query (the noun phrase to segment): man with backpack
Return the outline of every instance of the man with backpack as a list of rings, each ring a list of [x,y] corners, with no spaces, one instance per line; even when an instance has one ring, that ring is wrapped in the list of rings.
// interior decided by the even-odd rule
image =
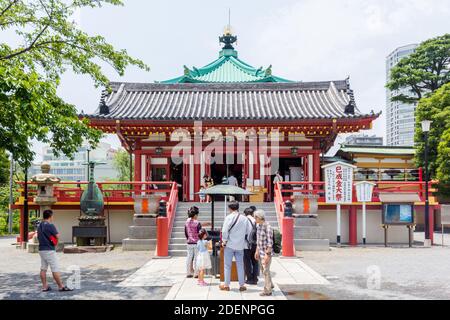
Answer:
[[[255,254],[255,259],[260,262],[261,269],[264,276],[264,289],[262,293],[259,294],[262,296],[272,296],[273,285],[271,276],[270,271],[270,267],[272,259],[273,249],[274,243],[273,239],[274,235],[272,228],[269,223],[265,221],[265,212],[262,210],[255,210],[254,215],[257,225],[257,248]]]
[[[230,291],[231,271],[233,257],[235,257],[238,276],[239,286],[239,291],[244,291],[248,289],[245,286],[245,278],[243,260],[244,250],[247,246],[247,242],[246,240],[251,231],[251,226],[247,218],[239,213],[239,204],[236,200],[229,203],[228,207],[230,214],[225,217],[222,229],[222,244],[224,247],[224,283],[219,286],[220,290]]]
[[[248,248],[244,250],[244,266],[246,277],[246,283],[250,285],[255,285],[258,283],[259,267],[259,263],[255,258],[256,246],[257,248],[256,222],[253,216],[255,209],[251,208],[254,206],[244,209],[244,213],[251,224],[252,230],[247,238]]]

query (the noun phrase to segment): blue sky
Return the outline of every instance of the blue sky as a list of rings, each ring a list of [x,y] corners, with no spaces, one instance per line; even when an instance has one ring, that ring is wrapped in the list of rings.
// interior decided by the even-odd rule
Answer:
[[[151,68],[149,73],[133,67],[128,69],[124,77],[119,77],[109,66],[105,66],[106,74],[114,81],[150,82],[171,78],[182,74],[184,66],[202,66],[217,58],[220,49],[218,38],[228,20],[228,8],[231,8],[231,23],[238,37],[237,49],[241,59],[256,67],[272,65],[273,74],[290,79],[307,81],[343,79],[349,75],[360,111],[385,111],[385,57],[397,47],[407,44],[420,42],[428,38],[450,32],[450,2],[446,0],[285,0],[234,1],[230,0],[189,0],[154,1],[142,0],[125,0],[125,7],[104,6],[100,9],[85,9],[74,16],[81,28],[89,33],[102,35],[117,48],[125,48],[128,53],[145,61]],[[59,91],[60,95],[86,113],[93,112],[98,104],[101,88],[95,88],[89,77],[76,75],[68,72],[64,75]],[[374,123],[373,133],[384,136],[385,120],[384,115]],[[110,137],[106,140],[118,147],[118,138]],[[41,151],[41,144],[35,144],[34,149],[39,155]]]

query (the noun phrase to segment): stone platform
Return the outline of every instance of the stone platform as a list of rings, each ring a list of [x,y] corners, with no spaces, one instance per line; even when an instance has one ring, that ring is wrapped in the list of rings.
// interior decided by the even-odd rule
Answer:
[[[154,215],[142,214],[135,214],[133,220],[133,225],[128,227],[129,237],[122,240],[122,251],[150,251],[156,249],[156,218]]]
[[[330,246],[329,239],[324,239],[322,229],[316,217],[295,217],[294,234],[294,241],[295,247],[297,251],[330,251]]]

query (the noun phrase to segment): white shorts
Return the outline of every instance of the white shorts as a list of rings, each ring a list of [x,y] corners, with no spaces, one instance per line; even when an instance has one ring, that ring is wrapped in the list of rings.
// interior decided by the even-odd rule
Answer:
[[[49,266],[50,264],[50,268],[53,273],[58,272],[60,272],[58,261],[56,255],[56,251],[52,250],[46,250],[42,251],[38,251],[41,259],[41,270],[43,271],[47,271]]]

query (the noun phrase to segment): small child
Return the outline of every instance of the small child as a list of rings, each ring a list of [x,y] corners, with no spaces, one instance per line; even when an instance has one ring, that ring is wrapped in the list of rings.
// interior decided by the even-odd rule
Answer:
[[[206,196],[204,192],[206,190],[204,185],[202,185],[199,191],[199,194],[200,202],[203,203],[206,201]]]
[[[196,261],[196,267],[198,271],[198,284],[202,286],[208,286],[204,279],[205,270],[212,268],[210,256],[207,247],[208,241],[206,240],[207,236],[207,232],[205,229],[201,229],[199,233],[199,239],[197,243],[198,254]]]

